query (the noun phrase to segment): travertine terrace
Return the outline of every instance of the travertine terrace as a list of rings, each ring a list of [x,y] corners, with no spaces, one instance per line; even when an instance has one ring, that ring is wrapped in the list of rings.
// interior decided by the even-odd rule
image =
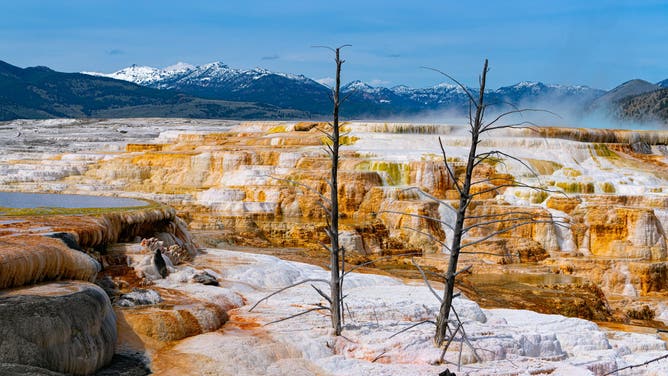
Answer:
[[[653,325],[651,320],[668,320],[668,245],[668,132],[646,132],[545,128],[538,131],[512,130],[484,140],[480,146],[487,150],[501,150],[524,161],[495,160],[476,169],[477,178],[486,181],[476,189],[488,191],[472,208],[477,214],[510,213],[518,208],[563,224],[537,223],[513,229],[480,244],[481,255],[465,256],[461,263],[473,265],[472,273],[460,287],[470,298],[490,307],[508,306],[603,321],[618,321]],[[318,249],[317,240],[324,240],[323,214],[309,190],[301,190],[294,181],[326,194],[327,160],[322,147],[321,123],[267,122],[243,123],[173,119],[80,120],[18,121],[0,125],[4,152],[0,159],[2,189],[9,191],[75,193],[127,196],[154,200],[173,206],[203,245]],[[443,164],[437,138],[441,136],[448,154],[448,162],[459,174],[467,147],[465,129],[455,126],[441,125],[350,122],[347,126],[340,180],[343,244],[351,256],[365,260],[381,255],[415,252],[423,264],[442,269],[446,259],[440,246],[414,228],[447,242],[450,233],[433,222],[396,213],[409,213],[449,220],[457,194]],[[216,312],[245,304],[238,295],[220,293],[215,308],[201,308],[200,332],[172,317],[175,311],[156,308],[152,314],[124,310],[125,323],[160,352],[161,343],[216,329],[225,319]],[[542,333],[535,350],[540,358],[578,357],[577,340]],[[510,180],[549,187],[549,192],[520,188],[494,188]],[[618,362],[583,361],[594,374],[613,369]],[[379,347],[362,354],[339,343],[340,350],[359,358],[374,357],[384,350]],[[136,246],[118,245],[109,252],[131,258]],[[482,227],[468,235],[470,240],[482,238],[501,227]],[[502,360],[515,344],[504,343],[490,360]],[[449,203],[441,206],[408,187],[416,187]],[[485,314],[494,317],[509,323],[517,318],[513,312]],[[183,295],[162,291],[171,303],[189,297],[187,288]],[[175,330],[166,334],[157,329],[162,316]],[[186,353],[199,346],[194,339],[178,348]],[[233,314],[231,321],[240,326],[248,317]],[[475,312],[471,307],[471,322],[485,322]],[[221,279],[225,271],[209,265]],[[69,278],[87,279],[70,270]],[[390,362],[401,362],[388,349]],[[538,364],[536,369],[549,370],[550,365]],[[260,291],[271,286],[257,282]],[[403,363],[431,361],[410,359]],[[650,345],[655,351],[664,345]],[[612,345],[599,343],[597,349]],[[157,367],[170,367],[158,361]],[[317,364],[330,371],[330,365]],[[527,346],[520,353],[531,353]]]
[[[154,199],[175,207],[192,229],[204,235],[206,244],[231,244],[260,247],[317,247],[317,240],[324,240],[321,209],[317,206],[315,196],[286,180],[305,184],[321,192],[326,192],[327,161],[317,123],[243,123],[165,119],[127,120],[14,122],[2,126],[5,151],[0,164],[4,190],[127,195]],[[553,193],[514,188],[492,190],[473,210],[483,213],[509,212],[518,207],[565,222],[566,226],[539,224],[521,227],[481,245],[500,254],[485,261],[497,264],[540,262],[553,271],[581,276],[601,287],[606,294],[624,299],[662,294],[664,289],[668,208],[667,132],[653,131],[636,132],[583,129],[546,128],[500,133],[481,142],[486,150],[498,149],[520,158],[538,174],[538,179],[521,164],[511,159],[481,166],[476,173],[489,182],[477,186],[481,191],[513,179],[549,187]],[[447,201],[457,197],[443,164],[436,137],[443,137],[451,166],[457,170],[466,150],[465,130],[456,126],[353,122],[348,124],[341,170],[341,199],[344,247],[351,253],[366,256],[416,251],[432,257],[442,252],[434,242],[409,228],[419,228],[441,239],[447,238],[447,230],[422,219],[394,214],[385,211],[448,217],[448,210],[404,188],[414,186]],[[470,237],[480,237],[497,228],[481,228]],[[663,305],[654,305],[660,315]]]

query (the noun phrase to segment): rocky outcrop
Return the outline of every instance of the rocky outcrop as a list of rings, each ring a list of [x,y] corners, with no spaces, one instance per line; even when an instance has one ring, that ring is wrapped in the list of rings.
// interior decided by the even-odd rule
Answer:
[[[102,269],[112,268],[116,265],[127,265],[128,255],[108,252],[109,246],[122,240],[133,240],[139,236],[154,236],[153,243],[165,250],[166,258],[171,257],[180,262],[191,260],[197,250],[183,221],[176,217],[173,209],[161,205],[149,209],[119,210],[97,215],[57,215],[14,218],[0,222],[0,335],[0,369],[8,374],[24,372],[37,375],[49,375],[51,371],[75,375],[89,375],[109,363],[113,355],[117,337],[116,318],[108,294],[114,297],[121,293],[119,286],[108,276],[99,282],[107,291],[91,283]],[[218,317],[225,313],[214,307],[211,315]],[[219,327],[223,321],[217,319],[213,326]],[[156,272],[158,278],[165,277]]]
[[[384,202],[379,209],[379,218],[385,225],[389,232],[389,240],[398,244],[403,244],[407,250],[416,250],[428,253],[436,253],[441,251],[442,247],[439,243],[445,240],[445,234],[440,223],[436,220],[431,220],[428,218],[441,218],[438,210],[439,204],[435,202],[429,202],[414,200],[393,200]]]
[[[577,235],[577,241],[580,247],[588,249],[593,255],[620,258],[631,258],[653,260],[664,259],[667,255],[666,240],[662,226],[652,209],[644,208],[620,207],[607,207],[590,206],[576,210],[573,215],[574,222],[583,224],[584,233],[581,229]]]
[[[657,263],[629,263],[629,269],[630,275],[634,276],[633,281],[638,287],[639,292],[643,295],[647,295],[652,292],[664,292],[668,291],[668,263],[664,262],[659,262]]]
[[[135,334],[162,342],[173,341],[219,329],[227,320],[227,315],[225,311],[215,304],[199,302],[195,303],[167,308],[154,306],[139,310],[125,309],[118,312],[130,326]]]
[[[558,195],[551,195],[546,201],[546,207],[557,210],[568,214],[572,213],[574,209],[582,203],[582,199],[575,197],[570,197]]]
[[[179,257],[179,262],[191,259],[197,251],[184,222],[176,217],[173,209],[166,207],[161,208],[123,212],[114,212],[97,216],[61,216],[27,217],[7,227],[5,236],[0,236],[0,288],[15,287],[42,281],[61,279],[73,279],[93,282],[101,267],[100,261],[105,261],[106,247],[117,242],[133,239],[140,235],[157,236],[166,245],[167,253]],[[69,247],[62,239],[50,236],[54,233],[67,234],[76,241],[76,246],[84,248],[87,252],[79,251]]]
[[[289,182],[294,181],[326,196],[329,161],[322,151],[322,135],[316,128],[325,124],[249,123],[227,128],[224,132],[213,128],[204,132],[166,131],[157,139],[129,144],[113,158],[106,158],[90,164],[83,176],[73,177],[69,183],[98,185],[102,182],[118,189],[143,192],[170,200],[195,230],[218,231],[216,239],[232,244],[254,246],[305,246],[317,248],[325,212],[317,203],[318,195]],[[594,179],[592,175],[615,166],[637,170],[643,166],[637,163],[631,147],[625,149],[622,145],[642,142],[655,152],[655,145],[665,139],[665,133],[548,128],[541,128],[540,133],[510,130],[480,143],[483,148],[511,149],[539,174],[546,177],[545,183],[572,196],[565,196],[532,190],[496,187],[523,179],[527,174],[526,167],[506,158],[492,158],[475,168],[474,179],[481,182],[473,187],[473,192],[484,192],[478,199],[493,199],[500,195],[513,207],[547,203],[547,207],[569,214],[583,203],[580,196],[615,192],[609,197],[624,197],[618,191],[638,190],[633,181],[605,175],[605,180]],[[436,139],[424,137],[441,132],[448,135],[443,141],[448,154],[448,164],[460,180],[463,172],[461,150],[467,147],[467,139],[458,133],[456,127],[409,124],[375,124],[355,123],[348,126],[353,133],[346,141],[339,176],[340,215],[366,225],[379,219],[397,248],[425,248],[429,253],[437,248],[396,227],[398,222],[391,216],[374,217],[382,208],[408,205],[389,202],[397,199],[386,191],[415,186],[441,199],[458,200],[458,194],[443,162]],[[539,243],[548,253],[560,250],[560,237],[546,224],[534,224],[512,230],[504,237],[525,237]],[[413,153],[412,144],[398,140],[396,146],[385,139],[395,132],[411,134],[407,141],[419,136],[422,144],[427,140],[435,141],[430,152]],[[351,248],[369,250],[365,234],[350,235]],[[573,237],[584,241],[584,222],[576,219],[569,231],[576,233]],[[427,227],[428,234],[444,240],[441,228]],[[428,201],[423,196],[409,200]],[[582,242],[579,248],[589,252]]]
[[[0,289],[31,284],[46,280],[67,279],[73,279],[93,282],[97,274],[101,269],[100,264],[87,254],[70,248],[59,239],[36,235],[25,235],[9,237],[11,236],[0,237]]]
[[[20,364],[0,363],[0,374],[7,376],[63,376],[63,374],[58,372],[54,372],[43,368],[25,365]]]
[[[539,243],[530,239],[522,238],[505,238],[482,242],[474,251],[479,253],[481,259],[488,260],[501,265],[521,263],[538,262],[546,259],[550,256]]]
[[[545,209],[538,207],[517,207],[509,205],[499,205],[492,201],[475,202],[469,209],[470,220],[464,225],[471,228],[467,233],[467,237],[474,240],[494,235],[498,238],[509,238],[528,239],[537,243],[548,252],[559,250],[559,244],[555,227],[551,213]]]
[[[0,291],[0,338],[0,363],[12,363],[42,368],[58,372],[76,375],[88,375],[109,363],[113,355],[116,341],[116,318],[106,294],[101,288],[89,283],[72,281],[49,283]]]

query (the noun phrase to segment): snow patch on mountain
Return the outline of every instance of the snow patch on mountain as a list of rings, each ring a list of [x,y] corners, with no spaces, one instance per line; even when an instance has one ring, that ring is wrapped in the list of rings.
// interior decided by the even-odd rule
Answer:
[[[97,76],[107,77],[132,82],[141,85],[167,89],[178,87],[178,83],[186,82],[192,84],[196,82],[206,86],[213,82],[220,81],[230,81],[242,78],[253,80],[257,80],[270,75],[274,75],[297,81],[312,81],[305,76],[285,73],[273,72],[263,68],[239,69],[232,68],[219,61],[197,66],[182,62],[163,68],[133,65],[112,73],[86,72],[81,73]]]
[[[167,71],[147,66],[140,66],[132,64],[133,65],[110,74],[95,72],[82,72],[82,73],[95,76],[107,77],[120,80],[132,82],[141,85],[147,85],[153,82],[164,79],[172,74],[172,71]]]
[[[181,62],[179,62],[175,64],[167,67],[163,69],[165,71],[178,73],[190,70],[195,68],[196,67],[192,65],[187,63]]]

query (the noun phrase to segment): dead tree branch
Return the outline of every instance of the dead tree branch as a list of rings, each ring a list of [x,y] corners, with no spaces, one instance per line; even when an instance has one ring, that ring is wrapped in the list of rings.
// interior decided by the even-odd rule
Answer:
[[[307,279],[300,281],[280,289],[264,297],[255,303],[249,310],[249,312],[252,312],[261,302],[265,301],[274,296],[282,292],[294,287],[307,283],[314,282],[329,283],[329,281],[324,279]]]
[[[395,333],[389,337],[387,338],[390,339],[409,330],[426,323],[430,323],[434,325],[436,325],[436,323],[432,320],[424,320],[417,323],[411,325]]]
[[[615,374],[619,372],[627,369],[631,369],[645,366],[658,361],[668,358],[668,354],[665,354],[665,355],[652,359],[640,364],[636,364],[627,366],[617,369],[614,370],[603,375],[604,376]]]
[[[430,291],[436,298],[439,302],[439,303],[443,303],[441,298],[431,285],[431,284],[428,279],[420,265],[413,259],[411,259],[412,262],[414,266],[418,269],[420,273],[423,278],[424,283],[426,284]]]
[[[269,325],[285,321],[307,314],[311,312],[325,310],[332,310],[328,307],[322,306],[319,306],[312,308],[296,314],[283,318],[266,323],[265,325]]]

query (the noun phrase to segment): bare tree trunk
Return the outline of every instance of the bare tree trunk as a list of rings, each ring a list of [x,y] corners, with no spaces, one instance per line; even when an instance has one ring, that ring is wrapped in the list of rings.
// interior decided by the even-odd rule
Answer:
[[[325,48],[335,53],[336,71],[336,79],[331,98],[333,105],[333,122],[328,124],[332,127],[331,133],[321,129],[326,136],[325,146],[331,159],[331,175],[328,182],[330,189],[330,198],[325,197],[320,191],[301,183],[286,179],[274,178],[284,180],[316,194],[321,200],[320,204],[326,213],[327,224],[325,231],[330,239],[330,246],[320,243],[330,254],[330,280],[320,279],[306,279],[292,284],[262,298],[251,307],[249,311],[253,310],[262,302],[277,294],[286,290],[309,282],[328,283],[330,287],[330,296],[315,286],[311,285],[319,295],[329,302],[329,307],[322,303],[314,304],[315,307],[303,311],[294,315],[271,322],[272,323],[280,322],[300,316],[315,311],[326,310],[330,312],[332,327],[336,336],[341,336],[344,313],[343,279],[346,273],[344,261],[345,251],[339,244],[339,215],[338,192],[338,174],[340,139],[339,108],[341,103],[345,101],[347,97],[340,99],[341,69],[342,65],[345,61],[340,58],[340,50],[351,45],[343,45],[335,49],[327,46],[315,46],[313,47]]]
[[[341,334],[341,293],[339,261],[339,254],[338,223],[339,217],[338,194],[338,171],[340,138],[339,125],[339,110],[340,78],[341,66],[343,62],[340,58],[340,48],[335,49],[336,73],[336,81],[334,90],[333,101],[334,106],[333,111],[332,135],[331,176],[330,188],[331,192],[330,229],[329,233],[331,248],[330,252],[331,256],[330,263],[331,273],[330,284],[331,310],[331,323],[337,337]]]
[[[458,260],[461,249],[461,243],[466,215],[466,211],[471,200],[470,191],[473,173],[477,156],[477,148],[482,124],[484,104],[484,94],[488,64],[487,58],[482,73],[480,83],[480,88],[478,101],[476,104],[476,110],[475,117],[471,125],[471,144],[468,157],[464,182],[461,188],[459,206],[457,213],[451,250],[445,284],[444,294],[437,319],[434,342],[437,346],[441,346],[446,340],[446,332],[453,299],[454,289]]]

